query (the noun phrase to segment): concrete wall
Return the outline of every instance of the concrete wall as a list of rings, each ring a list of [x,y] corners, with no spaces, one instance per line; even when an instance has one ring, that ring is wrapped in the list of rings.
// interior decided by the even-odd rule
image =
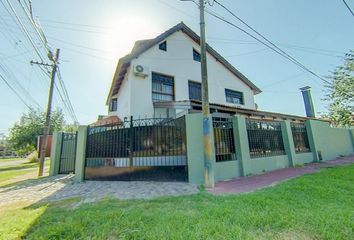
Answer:
[[[307,152],[309,153],[297,153],[296,156],[296,164],[301,164],[299,165],[303,164],[310,163],[314,161],[314,157],[312,152]]]
[[[212,151],[212,162],[213,176],[216,182],[247,175],[260,173],[277,169],[295,166],[299,164],[309,163],[318,160],[317,152],[321,150],[322,156],[324,161],[334,159],[339,156],[354,154],[354,147],[353,143],[354,135],[354,130],[345,129],[331,128],[328,123],[319,121],[310,120],[306,122],[306,126],[308,134],[311,152],[307,153],[296,153],[295,150],[289,121],[281,121],[282,133],[284,143],[285,155],[260,158],[251,158],[249,152],[248,137],[246,127],[246,119],[242,116],[236,116],[232,119],[237,159],[233,161],[215,162],[215,150],[213,146]],[[203,129],[203,118],[201,113],[186,114],[187,162],[188,160],[188,174],[189,182],[197,184],[204,184],[204,180]],[[87,126],[80,126],[78,131],[75,173],[75,180],[79,182],[84,180],[85,150],[86,146]],[[58,167],[60,147],[60,133],[55,133],[53,140],[53,147],[51,155],[51,175],[58,174]]]
[[[235,161],[230,161],[220,162],[216,162],[215,167],[215,180],[216,182],[230,179],[241,176],[241,172],[238,159]]]
[[[284,168],[289,167],[289,160],[287,155],[278,155],[280,156],[275,156],[259,158],[253,158],[246,161],[245,171],[245,175],[253,174],[257,174],[268,171],[272,171],[272,170]]]
[[[320,121],[310,120],[307,125],[311,132],[310,137],[310,142],[312,142],[315,152],[314,150],[316,160],[320,160],[318,155],[318,151],[320,151],[323,159],[323,161],[334,159],[338,157],[353,154],[354,148],[352,133],[353,130],[346,129],[342,128],[332,128],[329,123]]]
[[[156,72],[174,77],[175,91],[175,100],[189,100],[188,83],[189,80],[201,82],[200,63],[193,60],[193,48],[199,51],[199,46],[185,34],[181,32],[176,32],[167,38],[167,51],[159,50],[158,44],[149,49],[131,62],[131,67],[127,74],[129,78],[124,80],[119,94],[117,115],[121,118],[129,116],[128,113],[136,117],[152,117],[154,113],[153,109],[151,72]],[[219,62],[209,54],[207,54],[208,62],[209,89],[213,89],[209,93],[210,102],[253,109],[255,109],[254,96],[253,91],[242,81],[228,70]],[[226,103],[225,88],[242,92],[244,96],[244,105]],[[142,65],[148,68],[149,75],[145,77],[135,76],[133,73],[133,67],[137,65]],[[130,103],[130,112],[125,110],[126,106],[124,98],[129,99]],[[125,87],[124,82],[128,82],[129,87]],[[125,94],[130,94],[129,98]]]
[[[296,154],[291,129],[290,121],[281,121],[282,133],[285,151],[285,155],[257,158],[251,158],[249,152],[248,138],[247,134],[245,117],[236,115],[233,119],[233,124],[237,161],[215,162],[214,173],[214,177],[216,182],[253,174],[260,174],[260,173],[317,161],[317,151],[322,151],[323,160],[334,159],[339,156],[354,154],[353,138],[354,140],[354,130],[331,128],[328,123],[320,121],[310,121],[306,122],[311,152],[303,153],[297,153]],[[187,114],[187,136],[189,168],[189,180],[193,183],[202,184],[204,167],[203,159],[202,130],[202,118],[201,114]]]

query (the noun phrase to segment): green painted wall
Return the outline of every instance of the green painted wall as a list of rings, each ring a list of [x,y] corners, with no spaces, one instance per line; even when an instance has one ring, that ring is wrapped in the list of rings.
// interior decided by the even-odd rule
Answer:
[[[216,162],[215,167],[215,181],[221,181],[230,179],[235,178],[241,176],[240,171],[239,165],[239,161],[237,160],[235,161],[230,161],[220,162]]]
[[[60,156],[62,141],[62,133],[60,132],[54,132],[53,135],[51,151],[50,160],[51,158],[50,165],[50,175],[53,176],[58,174],[59,172],[59,166]]]
[[[87,126],[79,126],[78,130],[77,141],[76,159],[75,164],[75,180],[76,182],[80,182],[84,181],[85,163],[86,144],[87,134]]]
[[[300,153],[296,154],[296,159],[295,163],[298,164],[302,164],[309,163],[314,161],[313,153],[311,152],[307,152],[309,153]]]
[[[309,125],[311,128],[312,134],[312,138],[309,134],[309,138],[311,138],[314,143],[316,152],[321,150],[323,161],[334,159],[340,156],[345,156],[350,155],[354,153],[354,148],[351,134],[351,130],[342,128],[334,128],[330,127],[329,123],[320,121],[313,120],[309,120]]]
[[[188,177],[190,183],[200,184],[204,184],[204,167],[203,146],[203,142],[202,115],[201,113],[196,113],[194,114],[190,114],[186,115],[186,127],[187,149],[188,171]]]
[[[278,156],[275,156],[259,158],[253,158],[246,162],[246,168],[247,170],[246,175],[251,174],[258,174],[267,171],[269,171],[277,169],[289,167],[289,163],[288,156],[286,155],[282,155]]]

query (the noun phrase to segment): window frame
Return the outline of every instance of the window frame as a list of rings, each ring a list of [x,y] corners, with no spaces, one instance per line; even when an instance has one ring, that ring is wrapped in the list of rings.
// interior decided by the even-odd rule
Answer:
[[[112,98],[110,102],[110,110],[109,108],[110,112],[116,112],[118,108],[118,99],[116,98]],[[114,103],[115,101],[115,104]],[[115,109],[114,107],[115,106]]]
[[[227,103],[243,105],[245,104],[244,101],[244,96],[243,92],[238,91],[230,89],[225,88],[225,99]],[[236,98],[240,100],[240,102],[238,103],[233,102],[235,101],[229,101],[228,98],[236,99]],[[239,98],[235,95],[239,94],[240,96],[240,98]],[[232,96],[228,95],[230,94],[235,94]]]
[[[174,78],[173,76],[157,72],[152,72],[151,77],[151,84],[152,101],[155,102],[172,101],[176,100],[175,99],[175,93]],[[164,84],[172,87],[172,93],[168,93],[161,91],[156,91],[153,89],[154,79],[154,75],[158,75],[168,78],[172,79],[172,84]],[[153,98],[154,94],[162,95],[167,96],[172,96],[172,99],[170,100],[158,100]],[[160,81],[161,85],[163,85],[162,81]],[[156,79],[155,81],[157,81]]]
[[[202,101],[202,88],[201,84],[202,86],[201,82],[194,81],[190,80],[188,80],[188,88],[189,100],[193,100]],[[198,85],[200,86],[200,99],[194,98],[191,97],[191,90],[190,88],[191,84]]]
[[[158,46],[159,50],[161,50],[167,52],[167,41],[165,41],[161,42]]]
[[[201,62],[201,56],[200,52],[198,52],[194,47],[193,49],[193,60],[199,62]],[[199,57],[196,57],[197,56]]]

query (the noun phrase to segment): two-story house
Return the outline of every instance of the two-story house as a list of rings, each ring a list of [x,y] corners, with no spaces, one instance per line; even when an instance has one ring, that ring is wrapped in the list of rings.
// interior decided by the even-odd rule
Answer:
[[[153,39],[137,41],[131,53],[120,59],[113,78],[107,101],[110,116],[117,116],[121,119],[131,116],[135,118],[156,117],[175,117],[193,109],[198,110],[198,104],[201,100],[201,81],[199,36],[182,22]],[[209,100],[212,105],[256,110],[254,95],[262,91],[234,67],[224,58],[207,44],[207,56]]]

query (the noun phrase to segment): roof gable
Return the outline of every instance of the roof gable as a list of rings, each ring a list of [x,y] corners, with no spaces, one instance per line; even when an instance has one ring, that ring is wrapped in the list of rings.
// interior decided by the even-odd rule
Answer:
[[[113,78],[112,83],[108,97],[107,102],[111,96],[116,94],[119,90],[121,83],[123,80],[132,59],[136,58],[143,53],[154,46],[158,44],[177,31],[181,31],[188,36],[199,45],[200,43],[200,38],[195,32],[182,22],[181,22],[155,38],[154,39],[142,40],[136,42],[131,52],[119,60],[114,77]],[[256,95],[262,91],[245,76],[234,67],[223,57],[220,54],[207,44],[206,45],[206,49],[208,53],[214,57],[226,68],[253,90]]]

